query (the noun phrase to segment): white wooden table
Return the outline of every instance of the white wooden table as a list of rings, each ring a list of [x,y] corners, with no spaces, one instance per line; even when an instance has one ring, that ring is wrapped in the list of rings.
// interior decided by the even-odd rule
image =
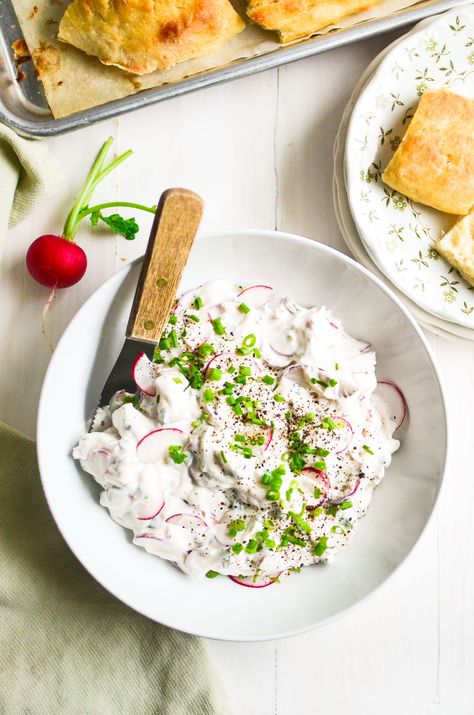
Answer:
[[[285,230],[311,237],[345,251],[332,208],[332,145],[343,109],[352,88],[368,62],[395,36],[385,36],[252,77],[180,98],[47,142],[64,166],[68,180],[59,196],[49,202],[9,234],[0,283],[0,334],[3,338],[0,392],[0,418],[33,436],[40,388],[50,355],[40,330],[40,312],[46,291],[31,281],[23,266],[27,245],[40,233],[60,232],[62,220],[97,149],[109,134],[114,136],[117,151],[132,147],[136,154],[107,180],[97,196],[106,200],[117,198],[154,203],[164,188],[180,185],[196,190],[207,200],[203,232],[254,227]],[[288,640],[258,644],[209,643],[237,712],[252,715],[471,715],[474,711],[474,536],[472,517],[474,490],[472,408],[474,401],[474,350],[427,335],[439,362],[451,414],[451,462],[436,514],[411,557],[384,587],[354,612],[319,630]],[[91,237],[83,227],[80,239],[89,256],[89,270],[80,285],[58,294],[48,319],[52,340],[56,341],[80,305],[105,279],[144,250],[149,220],[140,216],[141,232],[135,243],[100,232]]]

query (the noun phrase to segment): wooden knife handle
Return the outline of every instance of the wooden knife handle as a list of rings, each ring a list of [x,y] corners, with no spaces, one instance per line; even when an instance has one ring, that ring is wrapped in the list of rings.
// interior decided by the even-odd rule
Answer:
[[[165,191],[160,198],[143,262],[126,332],[126,338],[147,341],[151,343],[158,342],[167,323],[187,260],[202,217],[204,202],[197,194],[187,189],[176,188]]]

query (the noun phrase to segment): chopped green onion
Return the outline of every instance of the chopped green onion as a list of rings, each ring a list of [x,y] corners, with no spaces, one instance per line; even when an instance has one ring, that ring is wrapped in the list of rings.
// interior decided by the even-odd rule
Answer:
[[[169,445],[169,454],[171,458],[176,464],[180,464],[184,462],[188,455],[182,451],[182,445]]]
[[[233,374],[236,370],[235,366],[231,365],[228,369],[227,371],[229,374]]]
[[[178,384],[182,384],[182,380],[179,378],[175,377],[174,376],[173,381]]]
[[[177,321],[177,316],[175,315],[170,315],[169,320],[168,322],[172,325],[176,325]]]
[[[265,375],[262,379],[263,382],[269,385],[270,385],[274,384],[275,380],[275,378],[270,375]]]
[[[338,381],[332,378],[329,381],[329,385],[332,387],[336,386],[338,383]]]
[[[248,334],[243,340],[243,346],[247,348],[251,348],[255,346],[256,342],[256,336],[253,334]]]
[[[324,457],[328,456],[330,454],[329,450],[324,449],[319,447],[315,448],[315,453],[317,456]]]
[[[321,428],[325,429],[332,430],[336,429],[336,425],[333,420],[329,417],[325,417],[322,422],[321,424]]]
[[[374,453],[370,448],[368,445],[363,445],[363,449],[368,453],[372,455],[374,455]]]
[[[242,544],[240,543],[236,543],[236,544],[232,546],[232,551],[237,554],[239,554],[243,549],[244,548]]]
[[[222,370],[218,368],[210,368],[207,375],[207,379],[215,381],[216,380],[220,380],[222,376]]]
[[[236,353],[240,355],[247,356],[251,354],[251,349],[243,346],[236,349]]]
[[[255,539],[250,539],[246,547],[245,546],[245,551],[250,554],[254,553],[257,551],[258,543]]]
[[[268,490],[266,494],[266,498],[271,501],[278,501],[280,498],[280,494],[278,491],[270,489],[271,490]]]
[[[207,578],[211,578],[209,579],[215,578],[220,575],[219,574],[219,573],[212,570],[209,570],[206,574]]]
[[[250,312],[250,308],[244,303],[242,303],[238,306],[238,310],[243,313],[246,314]]]
[[[241,366],[239,370],[240,374],[245,376],[249,376],[251,375],[251,371],[250,367],[246,366]]]
[[[339,369],[339,363],[335,363],[335,368],[337,372]]]
[[[275,401],[280,403],[285,401],[285,398],[281,395],[277,393],[276,395],[275,393],[273,397]]]
[[[315,487],[313,493],[313,495],[315,499],[319,499],[320,498],[322,493],[320,489],[317,487]]]
[[[225,331],[225,327],[223,325],[220,317],[218,317],[211,321],[216,334],[220,336],[224,335]]]
[[[240,404],[234,404],[233,406],[233,410],[234,414],[239,415],[243,415],[243,411],[239,405]]]
[[[178,340],[176,330],[172,329],[170,332],[169,338],[170,337],[171,346],[174,348],[178,347]]]
[[[246,442],[246,438],[247,439],[244,435],[238,434],[236,435],[235,435],[234,439],[239,442]]]
[[[345,535],[346,531],[340,526],[339,525],[335,525],[331,528],[331,532],[334,533],[342,535]]]
[[[200,322],[200,318],[197,315],[193,314],[187,314],[186,317],[191,320],[197,323]]]
[[[260,350],[258,348],[254,348],[253,351],[254,356],[257,358],[261,358],[262,356]]]
[[[169,339],[165,337],[162,337],[159,342],[159,346],[160,350],[167,350],[169,349],[171,344]]]
[[[323,555],[327,548],[327,537],[324,536],[320,538],[318,542],[316,542],[313,548],[313,553],[317,556],[319,557]]]
[[[194,305],[197,310],[198,310],[203,306],[203,302],[201,298],[202,297],[197,296],[196,297],[194,300]]]
[[[199,354],[204,357],[214,354],[214,349],[212,345],[208,343],[204,343],[199,347],[198,352]]]
[[[264,473],[261,478],[261,480],[262,484],[267,485],[270,483],[271,479],[271,475],[268,473]]]
[[[214,401],[214,394],[212,390],[208,388],[204,390],[203,397],[205,402],[208,403]]]
[[[325,472],[327,468],[326,465],[325,461],[321,461],[313,463],[313,468],[319,471],[324,472]]]
[[[225,451],[221,451],[220,454],[222,462],[226,464],[228,461],[224,452]]]
[[[339,509],[344,510],[351,508],[353,505],[352,501],[348,500],[346,500],[339,505]]]

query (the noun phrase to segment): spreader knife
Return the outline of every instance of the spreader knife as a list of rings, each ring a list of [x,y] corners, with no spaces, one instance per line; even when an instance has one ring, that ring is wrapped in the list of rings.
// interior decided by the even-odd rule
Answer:
[[[91,422],[91,430],[95,427],[94,421],[99,407],[107,405],[114,394],[121,389],[134,393],[137,388],[132,376],[132,367],[137,356],[143,351],[152,359],[154,346],[160,339],[172,308],[183,272],[201,220],[204,206],[203,200],[195,193],[186,189],[176,188],[165,191],[160,198],[143,262],[126,331],[125,342],[114,366],[102,390],[97,407]]]

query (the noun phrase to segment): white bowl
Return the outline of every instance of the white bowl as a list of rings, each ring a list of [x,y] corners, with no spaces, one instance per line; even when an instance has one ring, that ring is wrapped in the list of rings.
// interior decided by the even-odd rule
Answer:
[[[243,284],[266,283],[305,305],[325,304],[341,318],[349,333],[374,345],[378,358],[378,377],[393,379],[404,391],[410,410],[409,430],[372,502],[368,515],[362,520],[349,548],[330,565],[308,567],[278,584],[262,589],[242,588],[226,578],[196,580],[132,544],[129,533],[111,520],[106,510],[99,505],[99,486],[71,459],[71,452],[86,419],[92,413],[102,386],[120,349],[139,269],[138,262],[115,275],[88,300],[69,325],[54,354],[44,382],[38,420],[38,454],[43,485],[51,511],[68,545],[90,573],[108,590],[132,608],[161,623],[191,633],[226,640],[265,640],[303,632],[331,619],[357,604],[385,581],[404,560],[423,531],[432,512],[442,482],[447,448],[447,429],[443,395],[432,356],[422,334],[399,300],[374,276],[347,257],[326,246],[301,237],[267,231],[245,231],[198,239],[193,249],[181,284],[184,291],[218,276]]]

